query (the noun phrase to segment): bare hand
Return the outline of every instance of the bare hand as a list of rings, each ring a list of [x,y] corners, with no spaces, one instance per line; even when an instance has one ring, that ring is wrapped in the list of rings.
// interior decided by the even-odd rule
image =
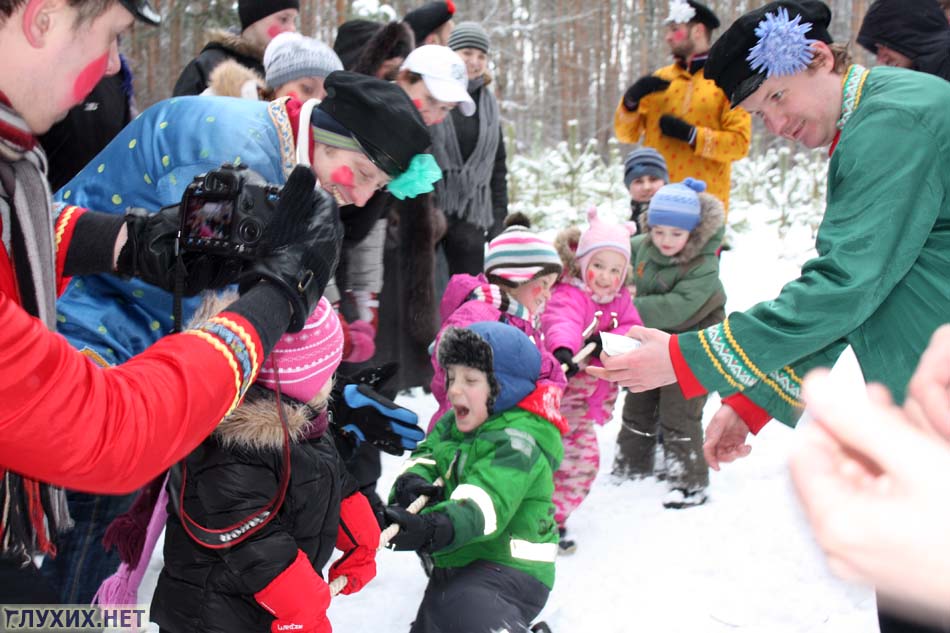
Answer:
[[[854,403],[840,398],[824,375],[813,371],[806,378],[802,392],[815,421],[799,431],[801,442],[790,460],[792,479],[818,540],[828,557],[831,568],[845,579],[874,585],[882,595],[920,613],[920,609],[947,612],[946,598],[950,593],[950,506],[942,501],[950,497],[950,442],[915,426],[902,409],[894,405],[884,389],[873,386],[867,390],[870,403],[856,411]]]
[[[670,335],[660,330],[634,326],[628,331],[627,336],[638,340],[642,343],[638,349],[616,356],[609,356],[602,352],[600,357],[603,367],[588,366],[585,371],[595,377],[616,383],[635,392],[646,391],[677,382],[669,352]]]
[[[750,430],[731,406],[723,404],[711,420],[706,430],[703,452],[708,465],[714,470],[719,471],[721,463],[728,463],[749,455],[752,447],[746,443]]]
[[[935,332],[927,348],[921,357],[917,368],[908,386],[907,396],[904,406],[905,413],[915,426],[926,432],[934,434],[950,441],[950,325],[944,325]]]

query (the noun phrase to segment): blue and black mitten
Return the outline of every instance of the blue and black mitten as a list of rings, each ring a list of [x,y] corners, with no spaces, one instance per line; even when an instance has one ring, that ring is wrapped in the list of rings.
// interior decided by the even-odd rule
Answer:
[[[377,392],[367,384],[349,382],[348,384],[338,384],[334,391],[332,406],[334,424],[357,443],[366,442],[390,454],[400,456],[407,450],[413,450],[424,437],[425,433],[418,425],[418,417],[416,413],[395,403]]]

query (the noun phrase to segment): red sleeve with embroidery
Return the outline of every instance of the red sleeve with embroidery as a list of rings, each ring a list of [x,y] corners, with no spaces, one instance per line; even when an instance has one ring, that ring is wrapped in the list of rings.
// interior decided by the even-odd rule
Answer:
[[[669,351],[677,381],[685,398],[690,399],[707,393],[707,389],[700,383],[688,366],[680,350],[677,335],[670,336],[669,347]]]
[[[739,416],[753,434],[757,434],[772,418],[770,414],[741,393],[737,393],[723,399],[722,403],[730,406]]]
[[[0,428],[0,466],[27,476],[80,491],[115,494],[133,491],[176,462],[198,445],[237,403],[256,376],[261,360],[261,343],[252,327],[242,317],[225,312],[181,334],[165,337],[142,354],[117,367],[100,369],[70,346],[63,337],[50,331],[20,308],[7,294],[0,293]]]

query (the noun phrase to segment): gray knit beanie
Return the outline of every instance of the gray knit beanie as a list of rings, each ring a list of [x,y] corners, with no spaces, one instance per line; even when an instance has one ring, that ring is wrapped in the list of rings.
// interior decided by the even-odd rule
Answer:
[[[268,88],[275,89],[291,81],[309,77],[325,77],[334,71],[343,69],[342,63],[337,55],[329,46],[318,40],[304,36],[298,33],[285,32],[278,35],[270,42],[265,51],[263,61],[265,69],[265,80]]]
[[[669,175],[666,163],[662,155],[656,150],[650,147],[642,147],[630,152],[624,159],[624,183],[628,188],[633,180],[641,176],[648,175],[661,179],[665,182],[669,183]]]
[[[486,53],[488,52],[490,46],[490,42],[488,34],[480,24],[468,21],[457,24],[452,31],[448,40],[448,46],[455,51],[466,48],[474,48]]]

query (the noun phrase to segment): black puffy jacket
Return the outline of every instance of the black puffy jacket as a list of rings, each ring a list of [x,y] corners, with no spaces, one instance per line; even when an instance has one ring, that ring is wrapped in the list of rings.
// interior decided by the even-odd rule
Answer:
[[[881,44],[904,55],[913,61],[913,69],[950,80],[950,26],[943,11],[935,0],[875,0],[870,7],[862,23],[857,39],[858,43],[873,54],[877,55],[877,46]]]
[[[175,510],[175,500],[170,503],[164,546],[164,565],[151,606],[151,619],[159,624],[163,633],[200,633],[270,632],[273,618],[253,597],[293,562],[299,549],[305,553],[319,573],[332,554],[337,536],[341,500],[357,491],[356,482],[346,473],[329,433],[309,441],[304,436],[308,420],[303,406],[287,407],[289,425],[296,437],[291,450],[291,478],[285,499],[276,517],[254,536],[232,548],[215,550],[196,544],[184,530]],[[254,388],[242,405],[219,425],[214,434],[186,458],[187,472],[183,502],[190,517],[208,529],[220,529],[236,524],[264,507],[277,493],[282,470],[282,434],[272,393]],[[168,495],[177,500],[180,489],[171,483]]]
[[[264,50],[254,46],[238,34],[223,30],[212,30],[209,35],[210,39],[198,56],[188,63],[182,71],[174,87],[173,96],[200,95],[208,86],[211,73],[223,60],[232,59],[240,64],[257,72],[262,78],[266,74],[262,63]]]

